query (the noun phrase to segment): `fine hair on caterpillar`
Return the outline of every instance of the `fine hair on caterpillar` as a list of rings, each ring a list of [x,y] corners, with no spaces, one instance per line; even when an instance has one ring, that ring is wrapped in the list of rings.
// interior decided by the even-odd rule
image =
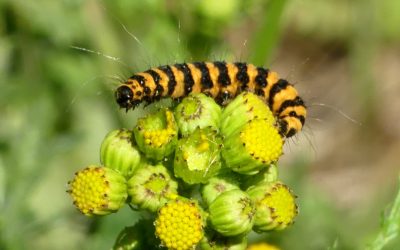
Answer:
[[[321,94],[329,92],[313,93],[307,93],[317,90],[321,85],[314,87],[305,86],[304,83],[311,84],[312,80],[310,75],[317,70],[313,69],[302,70],[309,76],[304,82],[300,76],[293,75],[298,72],[302,65],[316,60],[308,58],[308,54],[299,56],[301,62],[293,63],[287,55],[274,57],[267,66],[285,73],[279,75],[290,82],[289,86],[300,91],[301,97],[297,106],[292,103],[287,108],[287,112],[294,112],[294,114],[284,114],[269,104],[269,99],[275,102],[269,95],[269,91],[259,91],[255,82],[256,67],[246,63],[252,70],[246,72],[255,88],[246,88],[239,79],[232,85],[236,85],[236,92],[233,87],[225,93],[221,89],[213,92],[203,87],[201,83],[201,70],[189,68],[191,74],[195,81],[199,81],[191,91],[186,92],[184,79],[185,74],[174,65],[183,61],[204,60],[248,61],[250,57],[246,51],[248,47],[246,37],[241,37],[242,41],[238,38],[234,39],[236,43],[243,44],[241,50],[237,45],[230,56],[218,47],[218,51],[204,49],[204,54],[193,59],[190,54],[187,49],[180,50],[180,48],[185,47],[187,42],[184,35],[181,38],[181,25],[186,26],[178,18],[178,33],[169,32],[169,38],[175,37],[178,47],[170,46],[166,43],[162,52],[147,47],[148,43],[141,33],[136,34],[136,28],[125,24],[107,10],[109,16],[116,20],[120,26],[120,30],[124,32],[131,42],[129,47],[134,46],[138,48],[138,52],[132,51],[125,47],[127,58],[119,54],[115,56],[110,56],[108,48],[100,48],[101,52],[76,46],[70,46],[74,49],[106,59],[118,66],[117,70],[105,71],[109,74],[120,74],[117,80],[115,76],[98,76],[84,82],[76,95],[72,97],[71,106],[75,103],[83,88],[93,81],[100,78],[106,78],[107,85],[105,93],[110,93],[117,89],[116,94],[119,105],[125,109],[133,108],[140,103],[152,103],[161,98],[168,97],[181,98],[192,92],[204,92],[212,96],[220,103],[225,104],[242,91],[251,91],[261,96],[273,111],[278,121],[277,126],[283,136],[287,138],[285,143],[288,147],[293,146],[296,150],[295,144],[303,141],[308,142],[314,148],[312,140],[316,132],[322,128],[321,124],[313,124],[313,121],[320,122],[331,117],[327,115],[333,111],[350,120],[340,109],[331,107],[326,104],[313,104],[311,97],[316,97],[318,102],[322,100]],[[176,78],[180,77],[179,87],[175,87],[173,93],[168,94],[168,86],[169,76],[160,71],[163,67],[155,67],[164,64],[169,64]],[[150,94],[145,94],[142,88],[143,96],[138,99],[134,94],[141,88],[134,84],[134,79],[128,79],[136,72],[143,72],[134,75],[140,75],[144,76],[146,86],[150,88]],[[159,89],[157,95],[154,85],[149,83],[154,80],[147,69],[153,67],[154,71],[160,75],[160,85],[164,86],[162,93]],[[216,72],[210,77],[213,84],[218,83],[219,69],[212,65],[210,72]],[[304,109],[303,117],[307,119],[306,123],[302,122],[296,115],[300,117],[300,109]],[[229,76],[231,83],[236,81],[235,68]],[[115,101],[110,100],[111,96],[106,94],[108,105]],[[232,68],[236,67],[235,63],[227,64]],[[318,109],[324,110],[324,113],[318,114]],[[307,111],[303,101],[304,99],[307,105]],[[285,93],[286,100],[291,100]],[[195,72],[200,72],[194,78]],[[315,80],[319,84],[324,82]],[[268,85],[275,84],[268,81]],[[273,72],[267,71],[270,76]],[[217,81],[212,77],[217,76]],[[178,90],[183,92],[178,95]],[[334,100],[333,105],[338,103]],[[147,112],[145,110],[137,113]],[[160,102],[155,105],[162,105]],[[134,60],[127,59],[134,58]]]
[[[252,64],[240,62],[234,63],[229,63],[221,61],[213,62],[180,63],[152,68],[143,72],[135,74],[122,83],[115,92],[115,98],[120,107],[127,110],[132,109],[142,103],[152,103],[164,97],[170,97],[174,99],[182,98],[191,93],[203,93],[213,97],[220,105],[225,105],[236,96],[240,93],[246,91],[253,92],[265,101],[277,119],[277,126],[282,136],[288,138],[293,136],[302,130],[305,122],[307,111],[303,100],[298,94],[293,84],[284,79],[279,78],[277,73],[262,67],[257,67]],[[111,16],[121,25],[123,30],[132,38],[140,48],[145,50],[146,58],[151,58],[149,51],[145,49],[143,42],[135,35],[120,21],[113,15]],[[99,55],[128,67],[127,64],[122,62],[118,57],[114,57],[95,51],[76,46],[73,48],[83,51]],[[180,32],[181,23],[179,22],[178,42],[181,43]]]
[[[184,97],[191,93],[203,93],[212,97],[221,105],[226,105],[230,100],[243,91],[253,92],[266,102],[277,119],[279,132],[287,138],[292,136],[299,132],[304,125],[307,112],[303,99],[299,96],[294,86],[284,79],[279,78],[277,73],[261,67],[257,67],[251,64],[240,62],[230,63],[219,61],[213,62],[203,62],[185,63],[170,65],[166,65],[150,69],[133,75],[119,86],[115,93],[116,100],[120,107],[128,110],[134,108],[143,102],[147,103],[151,103],[165,97],[170,97],[175,99]]]

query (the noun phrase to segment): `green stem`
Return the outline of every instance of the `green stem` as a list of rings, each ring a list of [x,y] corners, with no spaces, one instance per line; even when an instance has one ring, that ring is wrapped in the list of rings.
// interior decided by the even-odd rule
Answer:
[[[388,216],[384,218],[383,217],[383,222],[381,228],[381,229],[377,236],[374,240],[367,248],[369,250],[380,250],[392,240],[397,237],[400,231],[400,187],[399,190],[395,199],[394,203]]]

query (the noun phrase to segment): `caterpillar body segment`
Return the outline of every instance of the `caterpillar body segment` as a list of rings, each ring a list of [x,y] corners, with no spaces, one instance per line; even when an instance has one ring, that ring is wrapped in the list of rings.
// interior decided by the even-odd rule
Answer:
[[[226,104],[237,95],[243,91],[247,91],[252,92],[261,97],[269,106],[273,113],[277,118],[280,133],[286,137],[291,137],[301,130],[304,125],[307,111],[304,102],[292,84],[285,80],[279,78],[277,73],[261,67],[257,67],[251,64],[240,62],[230,63],[218,61],[214,62],[200,62],[166,65],[150,69],[132,76],[118,87],[115,93],[116,100],[120,107],[128,110],[137,106],[143,102],[150,103],[164,97],[179,98],[184,97],[191,93],[204,93],[214,98],[216,102],[222,105]]]

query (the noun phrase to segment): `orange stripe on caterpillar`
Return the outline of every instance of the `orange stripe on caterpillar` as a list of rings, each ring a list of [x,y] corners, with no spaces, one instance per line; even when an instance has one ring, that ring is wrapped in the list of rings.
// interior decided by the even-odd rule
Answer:
[[[118,87],[115,93],[116,100],[121,108],[129,109],[134,108],[143,102],[150,103],[158,100],[163,97],[181,98],[186,96],[190,93],[204,93],[212,97],[221,105],[225,105],[238,94],[244,91],[253,92],[262,98],[269,106],[273,113],[277,118],[280,133],[286,137],[290,137],[300,131],[304,125],[307,111],[303,100],[298,95],[297,91],[292,84],[285,80],[278,77],[277,73],[261,67],[257,67],[251,64],[240,62],[230,63],[218,61],[214,62],[202,62],[186,63],[162,66],[132,75],[128,80]]]

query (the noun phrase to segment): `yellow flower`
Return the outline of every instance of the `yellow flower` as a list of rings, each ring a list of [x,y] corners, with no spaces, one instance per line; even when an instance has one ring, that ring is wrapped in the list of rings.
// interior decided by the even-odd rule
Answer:
[[[155,229],[157,237],[161,240],[162,244],[169,249],[178,250],[185,250],[194,248],[203,237],[203,221],[202,212],[197,204],[194,201],[177,199],[169,202],[162,207],[158,212],[158,216],[155,222]]]
[[[69,182],[70,189],[67,191],[72,197],[74,205],[84,214],[89,216],[92,215],[105,215],[116,211],[123,206],[127,196],[127,188],[125,178],[115,170],[98,166],[92,165],[76,173],[74,179]]]
[[[244,92],[239,95],[231,102],[227,106],[222,112],[221,125],[221,133],[225,136],[230,136],[240,131],[246,123],[254,119],[263,119],[267,120],[271,124],[275,124],[275,119],[273,114],[267,104],[258,96],[250,92]]]
[[[138,147],[141,152],[147,157],[158,161],[163,159],[174,151],[178,137],[178,128],[174,118],[173,114],[170,110],[166,109],[162,109],[157,112],[149,114],[149,115],[138,120],[137,124],[133,130],[135,139]]]
[[[253,119],[246,123],[239,132],[224,139],[224,147],[222,150],[222,155],[228,167],[234,171],[243,174],[252,175],[257,174],[260,170],[265,169],[273,163],[277,161],[282,153],[283,140],[275,126],[267,119]]]
[[[276,128],[267,120],[255,119],[250,122],[245,126],[240,135],[242,141],[245,145],[246,151],[250,153],[254,158],[264,163],[269,164],[278,160],[282,152],[283,141]]]
[[[259,185],[251,187],[247,192],[256,205],[256,213],[254,225],[254,230],[262,232],[270,230],[281,230],[292,224],[298,212],[296,203],[295,202],[295,197],[287,186],[279,182],[275,182],[273,183],[262,183]]]
[[[273,245],[271,245],[267,243],[262,242],[260,243],[250,244],[252,245],[248,246],[247,250],[279,250],[281,249]]]

